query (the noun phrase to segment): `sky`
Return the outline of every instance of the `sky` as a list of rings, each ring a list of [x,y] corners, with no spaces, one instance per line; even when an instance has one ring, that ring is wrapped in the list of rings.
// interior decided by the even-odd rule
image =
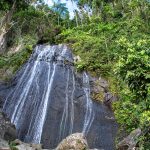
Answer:
[[[69,11],[71,19],[74,15],[73,10],[77,9],[77,7],[75,3],[70,0],[59,0],[63,3],[66,3],[66,5]],[[45,4],[46,3],[50,6],[54,5],[53,4],[53,1],[56,1],[54,0],[45,0]]]

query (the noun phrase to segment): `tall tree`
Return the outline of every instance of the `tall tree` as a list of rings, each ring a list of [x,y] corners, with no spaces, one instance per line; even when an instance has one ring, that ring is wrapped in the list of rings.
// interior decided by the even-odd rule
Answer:
[[[56,2],[55,1],[53,7],[52,5],[52,10],[57,14],[58,18],[58,25],[60,25],[60,18],[64,18],[68,17],[69,12],[67,6],[66,8],[66,3],[62,3],[59,1]]]

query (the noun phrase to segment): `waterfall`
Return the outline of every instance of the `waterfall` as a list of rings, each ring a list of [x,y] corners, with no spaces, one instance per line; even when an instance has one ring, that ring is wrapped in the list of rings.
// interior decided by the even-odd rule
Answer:
[[[68,118],[68,112],[69,98],[68,87],[69,89],[68,85],[69,87],[69,78],[70,72],[69,74],[69,70],[68,68],[67,75],[66,87],[65,91],[66,95],[65,98],[66,102],[65,100],[65,106],[63,112],[62,119],[60,125],[60,134],[59,138],[60,140],[63,136],[64,137],[66,127]]]
[[[73,71],[75,70],[72,69],[72,84],[73,82],[72,87],[71,100],[71,110],[70,114],[71,118],[70,123],[70,132],[68,133],[72,134],[73,130],[74,116],[74,99],[75,85],[75,81],[74,72]]]
[[[83,82],[84,86],[83,88],[85,93],[86,99],[86,110],[85,115],[84,124],[82,132],[86,135],[88,132],[94,119],[94,116],[93,105],[92,101],[90,97],[90,89],[89,78],[86,72],[84,72],[83,75]]]
[[[37,75],[40,70],[41,65],[41,61],[45,56],[45,54],[48,54],[49,61],[50,59],[51,61],[55,53],[55,47],[52,47],[50,52],[48,53],[47,53],[50,49],[50,47],[49,46],[45,47],[43,51],[38,50],[42,47],[37,47],[35,51],[36,55],[37,53],[38,55],[36,59],[30,72],[27,71],[29,71],[28,69],[30,64],[29,62],[15,90],[14,95],[12,92],[11,94],[13,95],[11,99],[13,100],[15,98],[15,94],[22,84],[24,84],[24,80],[25,76],[28,76],[28,80],[25,84],[22,92],[18,99],[11,117],[11,122],[15,124],[17,126],[19,126],[20,118],[21,120],[23,111],[23,107],[25,107],[26,100],[32,85],[34,84],[33,80],[35,80]],[[31,122],[34,121],[32,126],[30,122],[30,125],[26,137],[28,137],[32,136],[32,142],[35,143],[40,143],[41,139],[42,132],[45,119],[46,115],[49,98],[50,93],[52,86],[52,85],[54,78],[56,67],[57,66],[55,62],[53,62],[52,68],[50,63],[46,62],[47,66],[48,66],[47,77],[47,87],[44,91],[44,93],[42,96],[41,104],[40,105],[38,109],[39,109],[35,118],[34,119],[33,121],[31,118]],[[4,111],[6,108],[6,103],[4,106]],[[39,87],[39,86],[36,82],[36,86]],[[6,102],[7,104],[7,99]]]
[[[37,128],[35,129],[33,138],[32,142],[35,143],[40,143],[41,139],[41,138],[43,127],[45,120],[47,109],[49,97],[52,86],[53,81],[56,69],[56,64],[54,64],[53,67],[53,69],[51,77],[50,76],[51,69],[49,65],[48,74],[48,81],[46,93],[44,95],[42,99],[43,104],[42,105],[41,107],[40,105],[40,110],[39,110],[35,120],[35,124],[34,126]],[[37,125],[38,123],[38,126],[35,126]]]
[[[65,99],[65,106],[64,108],[62,117],[60,125],[60,131],[59,140],[61,140],[64,136],[65,138],[65,133],[68,127],[67,121],[69,121],[69,134],[72,134],[73,132],[74,115],[74,96],[75,88],[75,84],[74,69],[71,69],[71,72],[68,68],[66,75],[67,74],[66,88],[65,91],[66,94]],[[69,81],[72,80],[72,85],[70,85],[70,90],[69,87]],[[69,104],[70,101],[70,105]],[[70,112],[68,111],[70,110]],[[70,109],[69,108],[70,106]]]
[[[12,115],[11,121],[13,122],[11,123],[17,124],[19,119],[20,119],[20,116],[23,110],[23,108],[27,95],[29,91],[34,78],[36,73],[37,73],[36,70],[37,69],[39,64],[38,61],[36,61],[33,67],[32,71],[31,76],[30,76],[28,81],[22,92],[22,94],[21,94],[15,107],[15,109]]]
[[[65,45],[56,45],[52,46],[46,45],[37,45],[34,50],[33,53],[28,61],[20,70],[16,75],[14,79],[15,85],[13,85],[6,99],[3,107],[3,111],[11,118],[11,122],[15,124],[17,130],[18,138],[25,142],[34,143],[40,143],[44,145],[44,148],[48,148],[54,149],[62,139],[71,134],[77,132],[82,132],[87,138],[89,140],[88,143],[91,147],[104,147],[105,150],[110,150],[106,148],[107,144],[106,143],[107,139],[113,139],[112,133],[112,122],[108,121],[104,116],[114,116],[105,107],[92,101],[90,97],[91,91],[89,75],[85,71],[82,75],[75,73],[73,56],[71,50]],[[110,142],[110,145],[107,147],[113,147],[113,142]],[[104,129],[108,131],[106,133]],[[92,136],[96,136],[96,138]]]

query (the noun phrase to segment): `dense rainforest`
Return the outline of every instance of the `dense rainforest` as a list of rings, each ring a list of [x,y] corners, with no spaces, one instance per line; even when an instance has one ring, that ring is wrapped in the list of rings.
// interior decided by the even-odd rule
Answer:
[[[0,81],[9,81],[15,73],[27,60],[31,54],[34,46],[37,44],[41,44],[45,43],[53,45],[54,44],[67,43],[72,49],[74,54],[80,57],[80,60],[75,65],[78,72],[85,70],[89,72],[96,77],[104,77],[109,83],[109,89],[114,95],[118,97],[118,100],[112,103],[112,108],[115,114],[116,119],[119,125],[119,131],[116,143],[120,140],[121,136],[128,134],[135,129],[139,128],[143,131],[141,135],[137,140],[137,146],[141,150],[146,150],[150,149],[150,2],[147,0],[75,0],[71,2],[78,6],[74,12],[74,16],[70,18],[68,9],[65,4],[60,1],[54,1],[53,6],[48,6],[45,1],[31,0],[1,0],[0,3]]]

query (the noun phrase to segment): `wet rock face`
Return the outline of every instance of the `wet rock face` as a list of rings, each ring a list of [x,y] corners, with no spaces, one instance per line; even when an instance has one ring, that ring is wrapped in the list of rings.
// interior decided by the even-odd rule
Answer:
[[[114,139],[116,134],[117,126],[114,118],[113,113],[109,108],[101,103],[93,102],[91,99],[92,87],[91,80],[88,74],[85,72],[82,74],[76,74],[73,65],[73,56],[69,48],[64,45],[52,46],[48,46],[40,45],[35,48],[34,52],[29,60],[16,75],[16,76],[12,82],[12,86],[8,88],[10,92],[6,96],[5,94],[6,99],[3,107],[3,111],[10,117],[12,122],[16,125],[17,130],[18,138],[26,142],[33,143],[40,143],[46,148],[54,149],[61,141],[69,135],[75,133],[83,133],[87,140],[90,148],[95,148],[109,150],[114,150]]]

